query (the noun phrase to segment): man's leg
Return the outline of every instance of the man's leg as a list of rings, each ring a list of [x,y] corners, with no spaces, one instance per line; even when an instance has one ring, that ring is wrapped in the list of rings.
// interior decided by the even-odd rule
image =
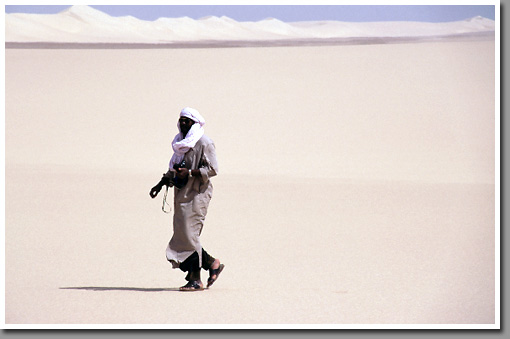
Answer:
[[[199,258],[197,252],[195,252],[191,255],[184,261],[178,267],[184,272],[189,272],[185,280],[199,280],[201,275],[198,273],[198,279],[196,273],[192,274],[190,273],[194,272],[200,272],[199,262]],[[215,261],[217,261],[214,257],[210,256],[203,248],[202,250],[202,268],[207,271],[213,268],[217,268],[218,265],[215,265]]]
[[[203,285],[201,281],[200,275],[199,258],[197,252],[195,252],[179,265],[179,267],[182,271],[187,272],[185,279],[189,282],[180,288],[181,291],[194,291],[203,289]]]
[[[216,259],[208,254],[205,250],[202,249],[202,268],[205,270],[209,271],[209,276],[207,284],[207,287],[210,287],[216,280],[223,269],[224,267],[225,266],[221,264],[219,259]]]
[[[211,269],[214,265],[216,259],[208,254],[203,248],[202,250],[202,268],[207,271]]]
[[[199,258],[197,252],[195,252],[191,255],[184,261],[179,265],[179,267],[183,272],[187,272],[189,274],[187,274],[185,279],[188,281],[200,280],[200,275]]]

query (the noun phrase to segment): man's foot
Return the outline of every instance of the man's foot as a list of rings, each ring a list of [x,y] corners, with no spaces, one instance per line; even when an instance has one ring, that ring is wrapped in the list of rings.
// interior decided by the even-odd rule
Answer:
[[[209,271],[210,272],[210,276],[208,279],[207,288],[208,288],[213,285],[213,284],[217,279],[222,271],[224,267],[224,265],[220,263],[219,259],[215,259],[215,260]]]
[[[199,280],[192,280],[194,281],[190,281],[185,285],[181,287],[180,286],[180,291],[199,291],[204,290],[202,282]]]

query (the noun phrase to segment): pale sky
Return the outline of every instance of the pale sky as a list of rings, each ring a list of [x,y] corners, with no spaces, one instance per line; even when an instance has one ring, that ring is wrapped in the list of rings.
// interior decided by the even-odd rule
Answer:
[[[182,17],[186,16],[194,19],[198,19],[207,16],[226,16],[238,21],[257,21],[272,17],[286,22],[299,21],[329,20],[361,22],[366,21],[409,21],[440,22],[457,21],[479,16],[495,20],[495,6],[491,5],[93,5],[91,6],[112,16],[123,16],[130,15],[143,20],[153,21],[160,17]],[[57,13],[69,7],[62,5],[5,5],[5,13],[37,13],[52,14]]]

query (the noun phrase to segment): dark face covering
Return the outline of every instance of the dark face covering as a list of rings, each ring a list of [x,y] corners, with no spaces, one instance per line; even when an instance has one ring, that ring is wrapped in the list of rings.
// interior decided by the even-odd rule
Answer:
[[[186,117],[180,117],[179,120],[179,126],[183,137],[186,137],[187,134],[195,122],[193,120]]]

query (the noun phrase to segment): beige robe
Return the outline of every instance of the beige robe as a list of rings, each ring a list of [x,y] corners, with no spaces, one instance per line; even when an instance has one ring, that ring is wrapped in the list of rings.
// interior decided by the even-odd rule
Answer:
[[[193,177],[189,178],[186,186],[181,189],[174,187],[174,202],[173,235],[166,249],[166,259],[172,263],[173,268],[178,268],[183,261],[196,251],[199,256],[199,265],[202,266],[202,247],[200,241],[200,236],[210,200],[212,196],[213,187],[209,179],[218,173],[218,168],[215,150],[215,145],[211,139],[204,135],[196,144],[195,146],[186,153],[184,159],[188,169],[200,169],[200,177]],[[172,178],[176,172],[171,168],[165,175]]]

